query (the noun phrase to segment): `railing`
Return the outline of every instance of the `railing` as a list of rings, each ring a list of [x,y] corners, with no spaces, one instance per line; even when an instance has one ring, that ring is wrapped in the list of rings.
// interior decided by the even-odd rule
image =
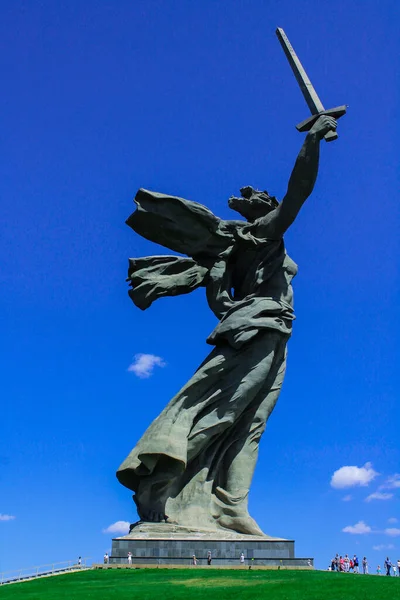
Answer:
[[[77,560],[72,560],[25,568],[0,573],[0,585],[16,582],[28,580],[35,578],[59,574],[75,570],[85,569],[89,568],[88,561],[91,560],[90,557],[85,557],[81,559],[81,563]]]

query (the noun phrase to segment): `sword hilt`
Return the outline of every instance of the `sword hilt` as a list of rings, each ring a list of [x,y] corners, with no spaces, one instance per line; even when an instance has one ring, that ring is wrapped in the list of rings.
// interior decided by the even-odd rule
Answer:
[[[296,129],[300,132],[309,131],[319,117],[323,115],[334,117],[336,119],[338,119],[346,113],[347,107],[346,105],[342,105],[331,109],[325,110],[313,115],[300,123],[296,125]],[[325,134],[324,138],[327,142],[336,140],[338,138],[338,134],[334,131],[330,131]]]
[[[330,130],[332,131],[327,132],[324,136],[325,141],[328,142],[338,139],[338,135],[336,131]]]

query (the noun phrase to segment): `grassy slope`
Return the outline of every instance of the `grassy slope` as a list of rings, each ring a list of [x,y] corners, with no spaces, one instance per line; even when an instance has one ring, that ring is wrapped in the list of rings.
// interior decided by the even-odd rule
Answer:
[[[182,570],[124,570],[90,571],[41,579],[0,588],[0,600],[106,600],[140,600],[198,600],[213,598],[220,600],[304,600],[400,600],[400,578],[393,578],[312,571],[308,571],[206,570],[193,568]]]

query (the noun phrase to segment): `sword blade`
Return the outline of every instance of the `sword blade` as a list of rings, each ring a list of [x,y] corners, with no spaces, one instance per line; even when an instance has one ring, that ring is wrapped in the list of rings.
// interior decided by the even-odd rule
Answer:
[[[304,69],[290,42],[282,28],[277,28],[276,33],[290,65],[299,85],[303,95],[312,114],[314,115],[322,112],[325,110],[323,105]]]

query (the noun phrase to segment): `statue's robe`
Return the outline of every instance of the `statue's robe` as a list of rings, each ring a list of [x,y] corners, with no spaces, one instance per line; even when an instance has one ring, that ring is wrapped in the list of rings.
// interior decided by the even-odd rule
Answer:
[[[209,529],[226,528],[247,533],[262,533],[247,513],[247,497],[257,457],[259,440],[279,395],[285,369],[286,344],[294,317],[292,305],[275,293],[268,296],[268,286],[278,272],[284,270],[288,284],[296,272],[296,266],[286,254],[282,239],[271,240],[257,238],[255,225],[240,221],[223,221],[201,204],[140,189],[135,199],[138,208],[127,220],[128,225],[145,238],[188,256],[156,256],[130,260],[128,278],[132,286],[129,295],[138,308],[145,309],[160,297],[187,293],[201,286],[205,287],[209,306],[220,321],[207,340],[214,348],[193,376],[149,427],[117,472],[118,481],[135,492],[139,515],[145,511],[144,502],[157,505],[157,498],[149,498],[151,485],[161,496],[166,493],[164,505],[166,515],[173,521],[185,526]],[[253,258],[237,289],[233,290],[237,254],[249,250]]]

